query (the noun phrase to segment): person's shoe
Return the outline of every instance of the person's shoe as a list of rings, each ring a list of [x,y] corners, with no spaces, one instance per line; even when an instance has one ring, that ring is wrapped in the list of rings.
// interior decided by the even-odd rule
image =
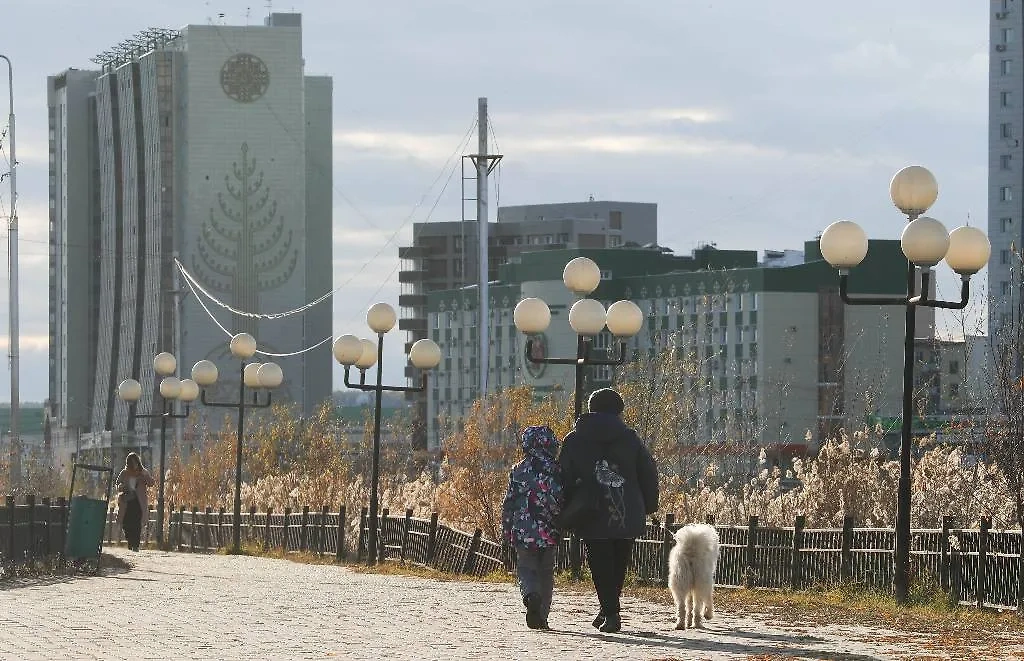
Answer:
[[[606,633],[615,633],[621,631],[621,620],[619,615],[615,614],[616,615],[607,615],[605,618],[605,622],[599,627],[599,631]]]
[[[526,603],[526,620],[527,626],[531,629],[541,629],[544,625],[544,619],[540,611],[540,596],[534,593],[530,593],[523,599]]]
[[[602,608],[592,622],[592,627],[599,628],[605,623],[606,617]]]

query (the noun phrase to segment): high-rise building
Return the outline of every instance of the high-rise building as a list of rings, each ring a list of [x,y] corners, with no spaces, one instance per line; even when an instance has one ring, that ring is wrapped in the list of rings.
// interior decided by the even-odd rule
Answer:
[[[1012,305],[1019,304],[1022,263],[1020,257],[1024,244],[1024,149],[1021,142],[1024,137],[1024,91],[1024,12],[1019,2],[1008,0],[990,0],[989,117],[989,159],[988,234],[992,247],[992,255],[988,266],[989,326],[990,335],[995,334],[1000,326],[1008,321]]]
[[[651,203],[600,201],[589,200],[585,202],[542,204],[499,207],[496,222],[489,225],[488,238],[489,280],[497,280],[499,267],[524,252],[534,251],[585,248],[595,249],[628,245],[654,245],[657,240],[657,204]],[[407,332],[406,354],[414,341],[427,337],[427,293],[460,288],[478,281],[478,242],[475,222],[456,222],[415,223],[413,231],[413,245],[398,248],[403,267],[399,273],[401,317],[398,328]],[[426,420],[426,394],[414,393],[409,396],[416,399],[419,416]],[[479,378],[466,373],[466,387],[477,393]],[[415,374],[411,365],[405,373],[411,379]]]
[[[331,335],[331,300],[308,311],[278,319],[253,318],[205,301],[223,329],[211,319],[174,264],[178,259],[203,288],[236,311],[264,313],[287,311],[332,289],[331,78],[305,75],[300,14],[272,13],[261,26],[188,25],[180,30],[149,29],[96,57],[99,71],[68,71],[49,78],[51,173],[51,412],[57,427],[82,426],[93,432],[147,430],[115,396],[118,383],[129,376],[140,380],[145,394],[156,392],[151,359],[159,351],[173,351],[181,377],[200,359],[212,359],[221,369],[214,399],[236,397],[240,366],[227,350],[228,334],[246,331],[256,337],[260,351],[283,354],[303,349]],[[309,412],[331,395],[330,342],[302,355],[260,358],[280,362],[286,378],[274,396]]]

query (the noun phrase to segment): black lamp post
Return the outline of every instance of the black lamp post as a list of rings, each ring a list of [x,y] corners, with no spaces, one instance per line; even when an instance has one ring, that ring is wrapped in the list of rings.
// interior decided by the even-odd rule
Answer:
[[[166,470],[165,462],[166,446],[166,428],[168,419],[186,419],[189,415],[189,406],[200,393],[197,384],[191,379],[180,380],[173,376],[177,366],[176,359],[172,353],[163,352],[154,357],[154,371],[163,378],[158,386],[162,401],[162,411],[158,413],[140,414],[135,412],[135,407],[142,394],[141,384],[136,379],[126,379],[118,386],[118,397],[130,404],[130,416],[134,418],[160,418],[159,482],[158,486],[156,542],[159,548],[163,548],[163,538],[165,503],[164,499]],[[185,413],[173,413],[175,399],[185,403]]]
[[[525,346],[525,359],[533,364],[563,364],[575,366],[574,420],[579,418],[582,411],[585,366],[611,366],[624,364],[627,350],[626,339],[635,335],[642,327],[643,315],[638,306],[627,300],[621,300],[614,303],[606,311],[599,301],[582,297],[572,305],[569,315],[569,324],[578,335],[576,358],[559,358],[535,355],[533,339],[528,339]],[[594,261],[585,257],[578,257],[568,262],[563,271],[563,281],[568,289],[578,296],[585,296],[593,292],[600,283],[600,269]],[[550,324],[550,310],[546,302],[539,298],[525,298],[517,304],[514,313],[514,323],[523,334],[532,335],[544,332]],[[619,339],[618,356],[608,359],[597,359],[590,356],[592,338],[603,330],[605,325]]]
[[[899,458],[900,468],[897,497],[894,591],[898,603],[906,603],[909,589],[911,529],[911,477],[915,323],[917,307],[963,309],[969,302],[969,278],[987,264],[990,252],[989,239],[977,228],[964,226],[947,233],[940,221],[921,215],[936,201],[938,190],[934,176],[922,166],[908,166],[895,175],[889,188],[894,205],[907,215],[909,221],[902,232],[901,246],[907,258],[907,294],[903,296],[871,296],[851,295],[848,290],[849,270],[861,263],[867,253],[868,241],[864,231],[855,223],[843,220],[831,224],[822,234],[820,244],[822,256],[840,271],[840,298],[849,305],[897,305],[905,307],[906,319],[905,323],[902,422]],[[943,259],[962,279],[960,302],[930,300],[931,269]]]
[[[414,367],[423,370],[421,385],[417,387],[386,386],[382,384],[383,339],[385,334],[393,328],[397,319],[394,309],[386,303],[375,303],[367,312],[367,324],[377,336],[377,343],[351,335],[342,335],[334,342],[333,349],[336,360],[344,366],[344,382],[347,387],[375,393],[374,423],[371,468],[370,499],[368,516],[367,555],[367,565],[376,564],[378,551],[379,469],[382,392],[414,392],[426,390],[427,381],[426,372],[440,363],[441,351],[437,344],[429,339],[418,340],[411,347],[409,357]],[[376,368],[376,384],[366,384],[364,372],[375,364]],[[360,370],[360,383],[350,383],[349,370],[353,365]]]
[[[253,391],[251,402],[246,402],[246,390],[262,388],[271,389],[280,385],[283,380],[283,370],[275,363],[245,362],[256,353],[256,340],[248,333],[240,333],[233,336],[229,345],[232,355],[241,360],[239,394],[236,402],[213,402],[208,400],[206,388],[211,386],[217,381],[218,373],[216,365],[208,360],[200,360],[192,367],[192,379],[202,388],[201,401],[205,406],[237,409],[237,428],[234,497],[234,512],[232,529],[233,539],[233,553],[240,554],[240,534],[241,506],[240,487],[242,479],[242,449],[244,430],[245,410],[263,408],[271,406],[271,395],[268,391],[266,401],[260,402],[258,392]]]

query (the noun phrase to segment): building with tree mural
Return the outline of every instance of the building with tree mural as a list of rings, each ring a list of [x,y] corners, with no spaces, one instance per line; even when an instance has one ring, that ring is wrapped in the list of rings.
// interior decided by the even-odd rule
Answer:
[[[181,377],[199,359],[211,359],[220,366],[220,387],[237,395],[239,365],[227,349],[228,334],[247,331],[257,339],[260,352],[289,355],[331,336],[331,299],[301,313],[273,319],[272,314],[293,309],[332,290],[332,79],[305,75],[300,14],[272,13],[261,26],[189,25],[179,30],[148,29],[93,58],[99,70],[69,70],[49,78],[52,222],[50,415],[53,426],[93,432],[147,433],[147,422],[133,419],[114,393],[120,380],[138,378],[147,396],[156,391],[151,360],[161,350],[176,354]],[[331,395],[330,342],[300,355],[272,357],[284,369],[285,381],[275,394],[310,412]],[[177,268],[179,261],[194,280],[193,287]],[[202,296],[204,289],[223,305]]]

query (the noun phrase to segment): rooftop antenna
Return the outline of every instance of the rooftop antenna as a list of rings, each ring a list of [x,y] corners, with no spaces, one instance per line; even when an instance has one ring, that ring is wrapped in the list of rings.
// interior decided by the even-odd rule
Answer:
[[[251,8],[246,6],[246,10],[245,15],[246,20],[245,22],[246,26],[249,26],[250,20]]]

